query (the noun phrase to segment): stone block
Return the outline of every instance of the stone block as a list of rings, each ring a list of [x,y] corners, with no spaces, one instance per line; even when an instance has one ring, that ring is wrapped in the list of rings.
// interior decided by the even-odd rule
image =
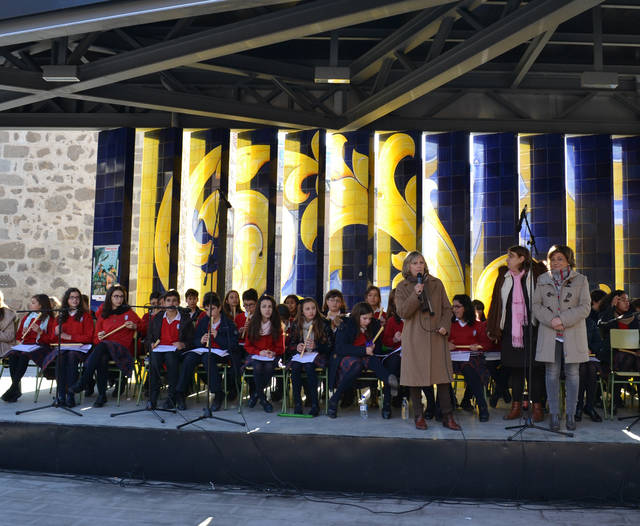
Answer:
[[[17,213],[18,201],[15,199],[0,199],[0,214],[13,214]]]
[[[5,159],[0,159],[0,172],[9,172],[11,169],[11,163],[9,160]]]
[[[38,133],[32,131],[28,131],[26,135],[26,141],[32,143],[37,142],[41,139],[41,135]]]
[[[44,257],[45,253],[45,249],[41,247],[36,247],[38,248],[33,248],[28,251],[27,256],[30,258],[40,258]]]
[[[8,259],[19,260],[24,259],[25,255],[25,247],[24,243],[18,242],[11,242],[7,243],[0,244],[0,259]]]
[[[65,197],[57,195],[46,199],[45,203],[45,207],[48,212],[59,212],[64,210],[67,206],[67,200]]]
[[[79,201],[84,201],[93,200],[95,195],[95,193],[94,189],[90,188],[80,188],[75,191],[75,199]]]
[[[9,239],[8,233],[8,229],[2,228],[0,228],[0,239],[7,240],[5,239]]]
[[[72,145],[68,147],[67,154],[68,158],[73,161],[77,161],[82,153],[84,152],[83,148],[79,145]]]
[[[51,284],[51,288],[62,288],[66,289],[70,287],[69,286],[68,283],[64,280],[60,278],[56,278]]]
[[[0,185],[9,186],[22,186],[24,183],[24,179],[18,175],[13,173],[0,173]],[[2,171],[2,166],[0,163],[0,171]]]
[[[48,261],[41,261],[38,266],[38,271],[45,273],[51,270],[52,266]]]
[[[4,158],[24,158],[28,156],[29,151],[29,147],[18,145],[8,144],[4,146]]]
[[[0,143],[5,143],[9,142],[10,138],[10,136],[9,132],[5,131],[0,131]]]
[[[15,288],[17,285],[16,281],[9,275],[4,274],[6,275],[0,275],[0,288],[5,288],[3,289],[11,288]]]

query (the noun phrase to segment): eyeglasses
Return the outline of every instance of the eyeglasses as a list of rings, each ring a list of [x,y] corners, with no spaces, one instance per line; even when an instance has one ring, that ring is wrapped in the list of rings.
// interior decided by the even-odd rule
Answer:
[[[456,304],[452,305],[452,308],[463,308],[463,306],[461,305],[454,305]]]

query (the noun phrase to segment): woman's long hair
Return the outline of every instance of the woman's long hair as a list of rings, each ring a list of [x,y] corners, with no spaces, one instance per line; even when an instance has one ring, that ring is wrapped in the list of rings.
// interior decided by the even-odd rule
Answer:
[[[44,294],[37,294],[33,296],[39,304],[41,311],[38,317],[38,323],[44,322],[47,319],[52,316],[52,307],[50,299],[48,295]]]
[[[234,318],[232,310],[228,300],[230,295],[234,292],[238,297],[238,305],[235,313],[236,315],[243,312],[241,305],[241,299],[238,291],[234,290],[229,290],[224,297],[222,308],[224,314],[228,317],[233,320]]]
[[[86,312],[84,303],[81,292],[78,288],[73,287],[66,290],[63,296],[61,303],[62,311],[59,317],[61,325],[67,321],[69,317],[69,312],[70,308],[69,303],[69,298],[72,293],[77,293],[80,297],[80,302],[74,317],[79,323],[81,321],[83,316]]]
[[[466,322],[468,325],[473,326],[476,321],[475,310],[472,301],[468,295],[464,294],[458,294],[453,297],[452,302],[457,301],[462,305],[464,310],[462,318],[462,321]],[[452,321],[456,320],[456,316],[452,316]]]
[[[312,297],[307,297],[300,301],[295,321],[296,325],[298,329],[300,338],[305,339],[306,335],[302,325],[307,321],[303,313],[304,304],[311,303],[316,307],[316,314],[312,321],[312,329],[315,342],[320,342],[326,340],[325,329],[325,322],[317,303]]]
[[[275,300],[272,296],[266,294],[259,298],[256,307],[257,311],[254,316],[251,317],[247,331],[247,336],[249,340],[255,342],[261,337],[260,333],[262,321],[262,316],[260,308],[262,301],[269,301],[272,306],[272,313],[270,318],[271,328],[271,334],[274,344],[282,334],[282,324]]]
[[[363,315],[370,314],[373,316],[374,313],[372,307],[368,303],[364,302],[358,302],[353,308],[351,313],[350,318],[353,319],[358,329],[360,328],[360,317]],[[368,340],[372,340],[375,335],[373,331],[373,318],[372,321],[367,327],[364,333]]]
[[[124,296],[123,303],[118,309],[121,313],[122,312],[129,310],[129,306],[127,304],[127,294],[126,289],[122,286],[118,284],[112,286],[107,290],[104,303],[102,308],[101,315],[104,319],[108,318],[108,317],[115,312],[112,306],[111,298],[114,292],[118,290],[122,292]]]

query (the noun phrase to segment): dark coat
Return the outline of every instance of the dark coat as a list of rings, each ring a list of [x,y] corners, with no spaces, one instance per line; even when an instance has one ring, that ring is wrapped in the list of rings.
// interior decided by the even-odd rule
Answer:
[[[359,321],[349,317],[340,326],[336,332],[335,337],[335,345],[329,363],[329,388],[334,389],[337,374],[341,360],[347,356],[366,357],[366,346],[354,346],[353,344],[359,334],[360,329],[358,325]],[[381,327],[379,320],[373,318],[370,325],[371,329],[370,334],[376,335]],[[382,339],[380,335],[375,343],[374,354],[382,354]]]
[[[235,350],[238,346],[238,331],[235,323],[223,314],[221,314],[220,323],[218,327],[214,342],[221,348],[230,352]],[[200,320],[196,326],[191,348],[195,348],[204,347],[201,342],[202,336],[208,332],[210,319],[206,314]]]
[[[314,352],[316,352],[328,358],[332,350],[334,343],[334,335],[331,327],[331,323],[327,320],[323,320],[324,325],[323,329],[324,337],[320,342],[316,342],[316,348]],[[301,334],[297,324],[293,323],[290,328],[287,338],[287,342],[285,352],[285,356],[287,361],[297,354],[297,344],[304,342],[304,336],[306,335]]]
[[[181,317],[179,321],[179,341],[185,344],[185,348],[183,352],[192,348],[192,344],[194,329],[192,321],[187,310],[179,309],[180,315]],[[161,312],[153,317],[149,324],[147,335],[145,339],[145,344],[150,350],[154,343],[160,339],[161,335],[162,324],[164,316]]]

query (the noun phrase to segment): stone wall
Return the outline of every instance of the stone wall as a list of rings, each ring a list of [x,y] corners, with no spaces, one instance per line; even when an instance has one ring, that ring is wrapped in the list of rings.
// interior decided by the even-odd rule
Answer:
[[[0,288],[4,293],[6,302],[15,309],[26,308],[28,298],[37,293],[44,293],[61,297],[66,287],[75,286],[89,295],[91,269],[97,141],[98,133],[94,131],[67,131],[49,130],[27,131],[0,130]]]

